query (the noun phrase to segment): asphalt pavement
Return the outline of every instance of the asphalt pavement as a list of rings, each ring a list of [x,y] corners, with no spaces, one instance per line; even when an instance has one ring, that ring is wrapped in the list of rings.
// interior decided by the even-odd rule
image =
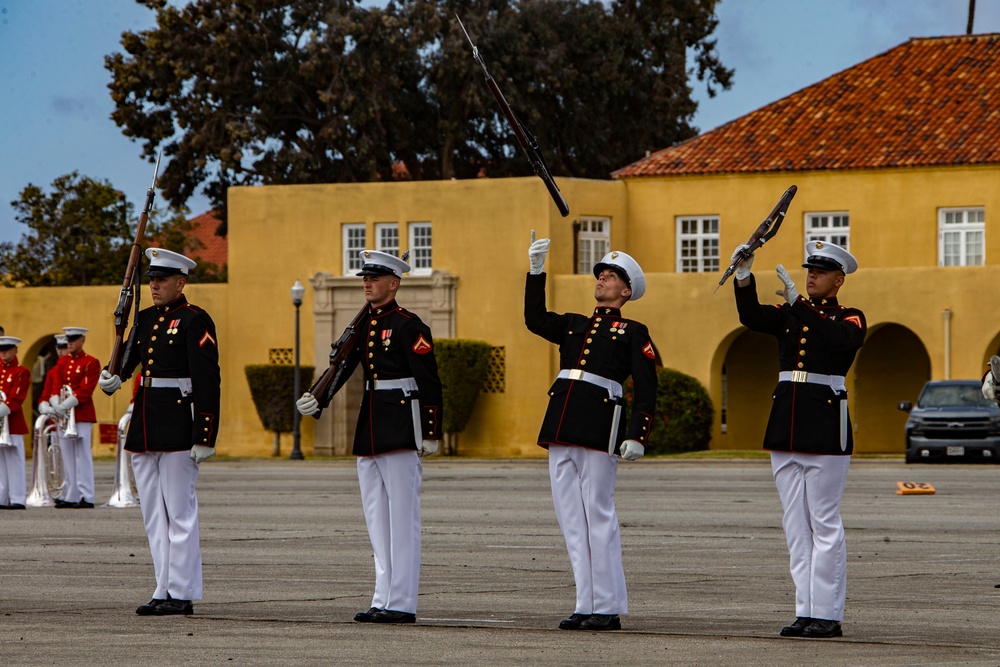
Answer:
[[[418,623],[406,626],[357,624],[353,614],[369,607],[373,583],[372,555],[361,509],[353,460],[213,460],[202,464],[199,491],[205,594],[190,617],[139,617],[133,611],[152,596],[152,566],[138,508],[1,511],[0,665],[19,665],[437,665],[869,665],[1000,666],[1000,526],[1000,466],[906,465],[900,459],[854,460],[843,503],[850,561],[844,638],[821,640],[778,637],[779,629],[794,618],[794,594],[788,570],[779,503],[766,460],[644,460],[620,465],[616,501],[621,527],[630,610],[618,632],[558,631],[557,622],[573,611],[574,587],[565,547],[554,516],[545,460],[474,460],[433,457],[425,461],[422,499],[423,549]],[[111,461],[96,462],[98,504],[110,497],[114,473]],[[933,484],[935,495],[896,495],[900,480]]]

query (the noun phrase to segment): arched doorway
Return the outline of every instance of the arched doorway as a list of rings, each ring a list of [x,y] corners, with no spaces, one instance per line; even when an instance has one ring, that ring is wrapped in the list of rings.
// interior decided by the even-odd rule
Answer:
[[[719,408],[720,427],[712,442],[712,449],[748,450],[759,449],[762,444],[772,401],[772,391],[777,383],[778,367],[775,337],[744,330],[736,334],[729,345],[719,366],[716,377],[721,377],[721,392]]]
[[[923,343],[913,331],[901,325],[890,323],[871,328],[854,364],[856,382],[851,403],[853,424],[855,431],[855,451],[859,453],[903,453],[905,449],[905,426],[908,414],[897,409],[901,401],[916,401],[922,387],[931,377],[930,358]]]

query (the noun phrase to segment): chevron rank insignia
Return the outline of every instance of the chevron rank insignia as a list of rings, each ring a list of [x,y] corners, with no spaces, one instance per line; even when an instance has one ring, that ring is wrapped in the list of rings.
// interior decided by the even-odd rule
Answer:
[[[421,333],[412,348],[413,352],[417,354],[426,354],[432,350],[432,345]]]

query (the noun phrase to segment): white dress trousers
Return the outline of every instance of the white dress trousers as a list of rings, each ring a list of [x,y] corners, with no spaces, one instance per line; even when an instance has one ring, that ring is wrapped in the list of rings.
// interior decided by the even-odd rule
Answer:
[[[198,505],[196,494],[196,484],[198,476],[198,464],[191,459],[189,451],[132,453],[131,459],[140,505],[153,563],[156,585],[152,598],[162,599],[200,600],[202,596],[202,564],[199,540]]]
[[[92,422],[76,422],[77,437],[65,437],[60,431],[58,437],[65,482],[62,493],[60,497],[67,502],[73,503],[85,500],[92,503],[95,501],[93,460],[91,446]]]
[[[565,539],[576,584],[576,614],[628,614],[626,585],[622,560],[621,540],[614,499],[618,459],[604,452],[583,447],[550,445],[548,457],[551,486],[556,516]]]
[[[404,450],[376,456],[357,457],[357,469],[364,514],[374,555],[376,581],[371,607],[416,614],[421,553],[420,491],[422,477],[422,464],[416,450]]]
[[[771,451],[772,472],[784,511],[783,523],[790,559],[790,570],[796,591],[796,616],[839,621],[843,620],[846,599],[847,557],[845,533],[840,513],[840,508],[851,456],[806,454]]]
[[[0,446],[0,504],[6,505],[13,504],[25,505],[26,501],[26,489],[24,435],[10,435],[11,446]]]

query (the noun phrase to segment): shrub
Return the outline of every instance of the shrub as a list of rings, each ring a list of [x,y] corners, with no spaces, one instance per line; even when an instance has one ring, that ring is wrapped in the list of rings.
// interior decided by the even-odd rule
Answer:
[[[262,365],[246,365],[245,371],[253,402],[263,426],[274,433],[275,449],[272,453],[277,456],[277,442],[281,433],[289,433],[293,431],[294,402],[304,391],[308,390],[314,370],[313,366],[300,365],[300,386],[297,396],[294,385],[294,365],[260,364]]]
[[[714,407],[707,391],[696,378],[672,369],[657,368],[658,380],[656,410],[653,420],[653,427],[646,448],[646,454],[659,454],[706,450],[709,446],[714,415]],[[631,413],[633,387],[631,377],[624,388],[627,412]]]
[[[486,342],[466,339],[439,339],[434,341],[439,376],[442,383],[444,416],[443,431],[448,434],[457,434],[464,430],[470,419],[486,376],[492,346]]]

